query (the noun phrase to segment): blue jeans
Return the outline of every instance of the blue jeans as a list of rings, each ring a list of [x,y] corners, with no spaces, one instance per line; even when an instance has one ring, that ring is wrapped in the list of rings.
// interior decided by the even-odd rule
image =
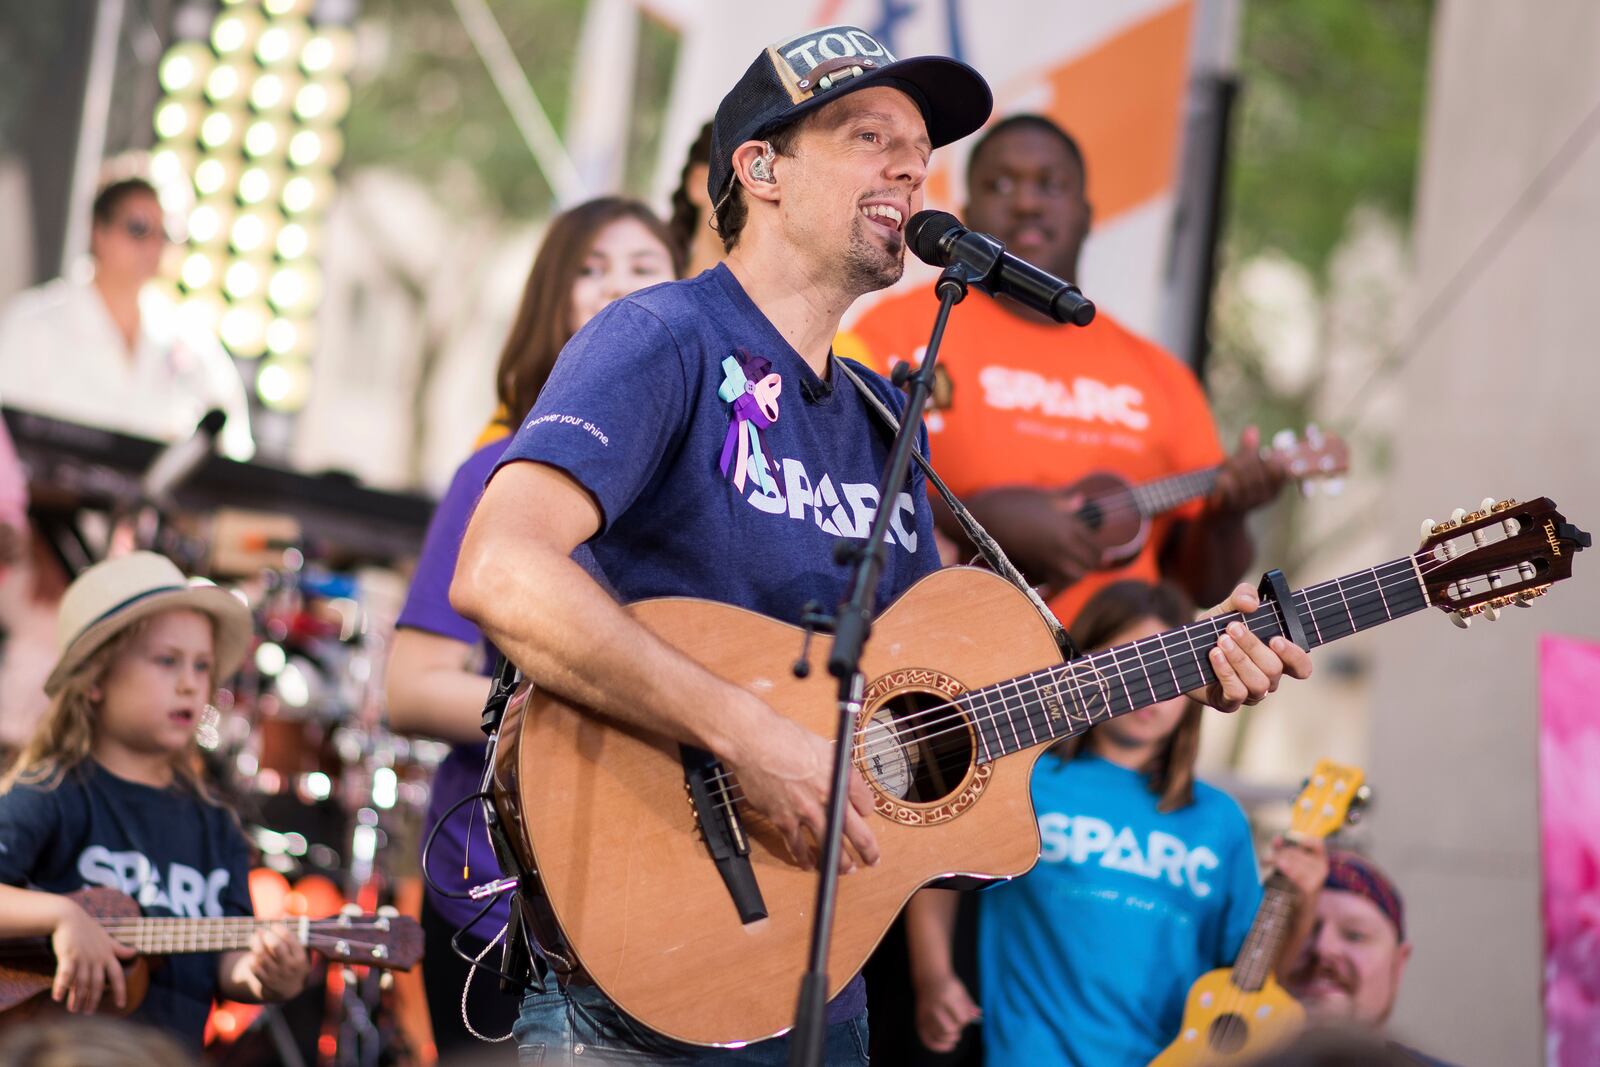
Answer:
[[[738,1049],[713,1049],[681,1044],[657,1035],[629,1019],[595,987],[575,985],[563,990],[552,987],[548,992],[527,992],[522,1002],[519,1017],[513,1028],[522,1067],[583,1067],[588,1064],[621,1065],[666,1064],[678,1067],[786,1067],[789,1054],[788,1037],[772,1039]],[[867,1013],[863,1011],[858,1017],[830,1025],[826,1036],[825,1059],[826,1067],[862,1067],[868,1063]]]

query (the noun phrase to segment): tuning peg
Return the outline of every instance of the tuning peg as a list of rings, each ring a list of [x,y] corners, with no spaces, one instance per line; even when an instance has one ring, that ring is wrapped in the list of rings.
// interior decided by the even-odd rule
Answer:
[[[1319,448],[1325,443],[1325,438],[1317,423],[1308,423],[1305,429],[1304,436],[1306,441],[1315,448]]]
[[[1463,611],[1459,611],[1449,615],[1455,625],[1462,629],[1466,629],[1470,627],[1471,621],[1470,617]]]
[[[1277,450],[1286,451],[1294,447],[1296,443],[1296,435],[1292,429],[1284,428],[1275,433],[1271,440],[1272,447]]]
[[[1495,602],[1491,601],[1481,605],[1481,613],[1488,621],[1492,622],[1497,621],[1499,614],[1499,609]]]
[[[390,919],[397,918],[399,915],[398,909],[390,905],[377,907],[376,914],[380,917]]]
[[[1467,513],[1466,509],[1462,508],[1458,508],[1453,511],[1451,518],[1451,523],[1459,524],[1465,517]]]
[[[1344,479],[1340,478],[1327,478],[1320,485],[1325,496],[1341,496],[1344,483]]]
[[[1420,531],[1420,536],[1425,541],[1433,535],[1437,524],[1431,518],[1422,520]]]
[[[362,914],[362,910],[359,904],[353,903],[343,905],[339,911],[340,916],[354,917],[358,917]]]
[[[1496,500],[1492,497],[1484,497],[1480,503],[1479,510],[1490,512],[1496,507]]]
[[[395,977],[392,971],[385,970],[380,974],[379,981],[379,989],[386,992],[394,988],[395,983]]]

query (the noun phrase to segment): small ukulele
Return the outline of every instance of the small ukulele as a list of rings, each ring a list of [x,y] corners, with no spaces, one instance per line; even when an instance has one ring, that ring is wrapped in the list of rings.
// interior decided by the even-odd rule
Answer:
[[[1214,970],[1198,978],[1189,990],[1179,1035],[1149,1067],[1186,1067],[1232,1064],[1257,1058],[1263,1051],[1293,1037],[1304,1025],[1304,1011],[1271,975],[1291,923],[1298,892],[1281,873],[1274,873],[1265,884],[1263,899],[1233,967]],[[1290,840],[1322,839],[1337,831],[1349,819],[1353,822],[1368,795],[1361,770],[1321,759],[1294,804],[1289,831]]]
[[[264,928],[274,928],[334,961],[386,969],[408,970],[421,959],[423,935],[415,920],[381,911],[379,915],[340,915],[321,920],[299,919],[263,920],[250,917],[189,918],[144,917],[134,899],[111,888],[90,887],[68,895],[117,940],[138,950],[141,955],[123,963],[127,984],[127,1006],[117,1010],[108,992],[97,1009],[103,1013],[128,1013],[136,1008],[149,988],[147,957],[200,952],[217,952],[248,948],[253,933]],[[48,996],[57,967],[48,937],[0,940],[0,1024],[15,1013],[27,1013],[40,996]]]
[[[1221,469],[1219,465],[1134,486],[1115,474],[1103,472],[1090,474],[1066,487],[1064,494],[1083,498],[1076,512],[1101,550],[1102,568],[1112,568],[1128,562],[1144,547],[1152,519],[1211,493]],[[1348,445],[1336,434],[1324,433],[1311,424],[1302,438],[1287,430],[1277,434],[1263,455],[1281,461],[1289,475],[1309,491],[1315,479],[1337,479],[1348,471]]]

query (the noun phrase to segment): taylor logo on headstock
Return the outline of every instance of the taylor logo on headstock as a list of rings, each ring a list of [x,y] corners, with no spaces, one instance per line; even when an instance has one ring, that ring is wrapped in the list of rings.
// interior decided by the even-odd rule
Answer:
[[[1547,542],[1555,555],[1558,556],[1562,555],[1560,544],[1556,534],[1555,524],[1553,520],[1546,520],[1543,525],[1544,530]]]

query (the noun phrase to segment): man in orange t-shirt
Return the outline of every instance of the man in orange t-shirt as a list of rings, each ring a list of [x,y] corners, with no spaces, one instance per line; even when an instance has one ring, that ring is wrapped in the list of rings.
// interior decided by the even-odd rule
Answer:
[[[1285,479],[1281,464],[1260,457],[1256,430],[1246,430],[1235,453],[1225,456],[1205,397],[1190,370],[1161,348],[1127,330],[1102,309],[1087,328],[1057,324],[1005,297],[993,298],[974,290],[950,317],[939,355],[938,409],[927,417],[933,461],[943,477],[1030,579],[1056,592],[1050,606],[1068,625],[1093,592],[1117,578],[1173,579],[1200,604],[1220,601],[1249,565],[1254,550],[1244,520],[1248,511],[1273,499]],[[1078,256],[1091,221],[1081,152],[1070,136],[1043,116],[1018,115],[1000,122],[985,134],[969,156],[967,226],[996,236],[1015,254],[1061,277],[1076,280]],[[1110,472],[1134,485],[1221,464],[1215,487],[1207,496],[1152,519],[1144,546],[1126,566],[1099,571],[1100,553],[1078,511],[1083,498],[1064,489],[1089,473]],[[838,345],[846,355],[858,344],[868,362],[887,372],[898,360],[919,363],[938,304],[930,287],[887,299],[869,310]],[[933,499],[941,531],[964,546],[966,541],[941,500]]]

